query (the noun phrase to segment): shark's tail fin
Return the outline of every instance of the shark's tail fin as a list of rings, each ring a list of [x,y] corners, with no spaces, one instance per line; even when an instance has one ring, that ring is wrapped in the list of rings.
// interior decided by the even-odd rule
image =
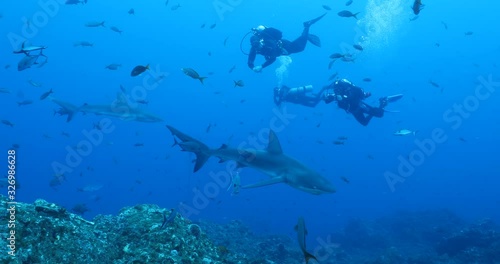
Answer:
[[[309,263],[310,259],[314,259],[314,260],[318,261],[316,257],[308,252],[306,250],[304,253],[305,258],[305,262],[308,263]]]
[[[196,155],[196,159],[195,163],[194,172],[198,171],[206,162],[210,158],[211,154],[209,147],[200,141],[182,132],[171,126],[167,125],[166,127],[170,130],[172,134],[182,142],[175,141],[174,145],[178,145],[183,149],[181,150],[191,152]]]

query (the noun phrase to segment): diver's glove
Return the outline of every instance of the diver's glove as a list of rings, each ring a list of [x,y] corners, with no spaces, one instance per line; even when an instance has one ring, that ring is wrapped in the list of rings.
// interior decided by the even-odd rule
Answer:
[[[323,100],[324,100],[326,104],[328,104],[334,101],[336,101],[338,96],[332,93],[330,94],[325,94],[323,98]]]
[[[255,66],[253,69],[254,72],[260,73],[262,70],[262,66]]]

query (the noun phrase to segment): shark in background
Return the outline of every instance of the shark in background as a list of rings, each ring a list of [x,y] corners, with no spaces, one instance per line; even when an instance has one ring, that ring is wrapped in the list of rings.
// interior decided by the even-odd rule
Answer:
[[[50,100],[60,106],[60,110],[56,110],[54,114],[67,115],[67,122],[71,121],[76,113],[79,112],[86,114],[92,114],[113,117],[128,121],[148,122],[148,123],[164,121],[161,118],[149,113],[148,113],[137,107],[133,107],[128,103],[125,95],[121,92],[119,92],[115,101],[109,104],[98,105],[84,104],[78,107],[68,102],[50,97]]]
[[[196,157],[194,172],[198,171],[206,162],[211,156],[218,157],[221,162],[231,160],[236,161],[239,167],[249,167],[257,170],[269,176],[271,179],[253,184],[240,187],[243,188],[255,188],[280,183],[285,183],[294,188],[316,195],[327,193],[334,193],[335,189],[328,179],[296,160],[284,154],[279,141],[274,131],[270,130],[268,147],[264,150],[248,149],[236,149],[223,145],[217,149],[211,149],[206,145],[200,141],[182,132],[171,126],[166,125],[174,136],[175,141],[174,145],[179,145],[182,150],[194,153]],[[182,141],[178,143],[177,139]]]

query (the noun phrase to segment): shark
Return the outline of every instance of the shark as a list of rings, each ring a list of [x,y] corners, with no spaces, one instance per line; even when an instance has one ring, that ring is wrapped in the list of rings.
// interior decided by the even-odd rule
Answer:
[[[127,102],[124,93],[118,93],[117,98],[113,103],[104,105],[100,105],[84,104],[80,106],[76,106],[70,103],[60,100],[53,98],[49,98],[62,108],[55,112],[61,115],[67,115],[67,122],[70,122],[72,120],[75,113],[80,112],[86,114],[91,114],[100,115],[118,118],[128,121],[134,121],[151,123],[154,122],[160,122],[164,121],[161,118],[154,115],[146,112],[139,108],[130,106]]]
[[[174,137],[174,145],[178,145],[184,151],[191,152],[196,155],[194,170],[196,172],[201,169],[208,159],[213,156],[219,158],[221,162],[232,160],[236,162],[239,167],[249,167],[268,175],[270,179],[250,185],[241,186],[241,189],[261,187],[281,183],[285,183],[292,187],[305,192],[316,195],[336,192],[335,188],[330,181],[297,160],[284,154],[278,138],[273,130],[269,130],[269,140],[267,148],[263,150],[249,149],[239,149],[231,148],[225,144],[217,149],[212,149],[200,141],[186,134],[171,126],[166,125]]]

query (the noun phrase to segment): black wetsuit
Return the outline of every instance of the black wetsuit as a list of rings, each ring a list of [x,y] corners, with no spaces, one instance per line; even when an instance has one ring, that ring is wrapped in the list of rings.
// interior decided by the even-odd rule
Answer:
[[[283,55],[288,55],[301,52],[305,49],[308,40],[309,30],[309,26],[305,26],[301,36],[299,36],[296,40],[292,41],[282,39],[282,32],[274,28],[266,28],[261,32],[251,37],[250,41],[251,43],[251,49],[248,56],[248,66],[252,69],[255,67],[254,62],[257,54],[263,55],[266,61],[262,64],[262,68],[265,68],[275,62],[276,58]]]
[[[336,96],[340,96],[343,98],[337,101],[339,108],[343,109],[347,112],[352,114],[358,122],[364,126],[368,125],[368,124],[373,117],[381,118],[384,114],[384,109],[381,107],[374,107],[367,104],[363,101],[367,96],[362,88],[347,83],[341,82],[336,82],[333,87]],[[326,104],[334,101],[333,98],[330,100],[325,100]]]

